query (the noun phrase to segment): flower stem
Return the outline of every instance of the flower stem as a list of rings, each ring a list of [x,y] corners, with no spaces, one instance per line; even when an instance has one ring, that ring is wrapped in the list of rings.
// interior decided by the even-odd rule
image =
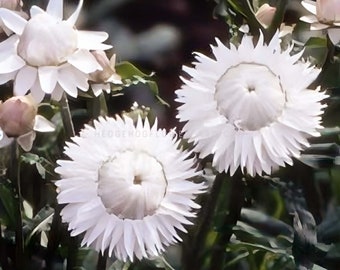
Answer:
[[[2,229],[1,227],[2,225],[0,221],[0,265],[1,269],[5,270],[9,270],[10,269],[8,261],[8,258],[6,246],[5,242],[2,236]]]
[[[63,93],[63,95],[60,101],[61,111],[61,113],[63,124],[67,138],[68,140],[71,136],[72,138],[75,134],[74,126],[73,125],[71,113],[67,97],[65,93]]]
[[[107,259],[108,255],[108,251],[107,249],[104,253],[100,252],[99,252],[97,264],[97,268],[95,269],[99,270],[103,270],[106,269]]]
[[[73,123],[72,121],[72,117],[67,97],[65,93],[63,93],[63,95],[60,101],[62,119],[66,135],[66,139],[68,139],[74,136],[75,136],[75,132]],[[71,237],[68,232],[68,242],[67,240],[68,246],[67,268],[67,270],[72,270],[76,265],[78,250],[78,237]],[[60,211],[55,211],[58,212]],[[58,214],[60,213],[55,213]]]
[[[99,96],[88,100],[88,110],[90,111],[91,115],[93,118],[97,118],[100,116],[105,116],[108,114],[108,110],[106,100],[104,92],[103,94],[102,92]]]
[[[183,259],[184,269],[200,269],[203,263],[204,257],[204,243],[206,240],[214,213],[223,181],[226,181],[226,175],[223,173],[217,175],[215,179],[212,187],[210,193],[207,198],[202,204],[202,208],[199,215],[199,223],[195,234],[192,241],[185,246],[184,250]],[[192,258],[197,258],[193,261]]]
[[[212,253],[210,265],[210,269],[213,270],[224,269],[224,267],[226,256],[226,245],[228,244],[233,233],[233,228],[236,224],[239,219],[244,200],[245,185],[243,181],[241,172],[237,172],[231,179],[231,183],[229,199],[228,211],[221,226],[221,230],[218,234],[215,240],[214,245],[214,249]]]
[[[10,172],[10,179],[15,188],[16,204],[16,213],[15,211],[16,216],[15,241],[16,244],[15,249],[15,269],[24,269],[24,245],[22,225],[22,198],[21,194],[20,173],[20,154],[19,147],[15,139],[11,146],[11,164],[9,174]]]

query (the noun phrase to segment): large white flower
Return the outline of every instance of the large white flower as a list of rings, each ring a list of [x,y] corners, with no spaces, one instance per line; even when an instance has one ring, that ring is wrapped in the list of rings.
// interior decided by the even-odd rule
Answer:
[[[308,87],[319,74],[319,70],[312,67],[307,63],[297,62],[302,53],[290,57],[291,49],[281,52],[278,32],[267,46],[263,44],[263,38],[261,34],[256,47],[253,43],[253,38],[245,35],[237,49],[232,43],[229,48],[224,45],[217,38],[217,46],[212,48],[216,60],[199,53],[196,54],[195,68],[183,67],[184,71],[193,77],[189,80],[182,78],[184,82],[183,86],[177,92],[177,101],[183,104],[179,107],[178,117],[180,121],[187,122],[184,126],[184,137],[195,143],[194,151],[200,152],[202,158],[213,153],[213,164],[219,172],[229,170],[232,176],[238,167],[253,176],[264,172],[268,174],[277,166],[283,166],[287,163],[292,165],[292,157],[298,157],[302,148],[309,145],[306,137],[319,135],[316,129],[321,128],[320,124],[322,111],[325,106],[319,102],[327,96],[317,90],[309,90]]]
[[[340,0],[319,0],[313,1],[307,0],[303,0],[301,3],[308,11],[312,13],[311,15],[304,16],[300,18],[300,20],[311,24],[311,30],[320,30],[327,29],[329,37],[333,44],[337,44],[340,40]]]
[[[59,100],[65,90],[70,96],[77,97],[77,88],[83,91],[87,91],[89,87],[88,82],[89,73],[103,69],[89,50],[105,50],[112,47],[101,43],[109,36],[104,32],[80,31],[75,29],[75,23],[82,7],[83,1],[81,0],[76,10],[67,20],[63,20],[63,0],[50,0],[47,7],[46,11],[36,6],[32,6],[30,10],[31,18],[27,21],[11,10],[0,8],[0,19],[4,25],[15,33],[0,44],[0,83],[2,84],[10,80],[14,80],[14,91],[15,95],[24,95],[30,90],[33,96],[38,102],[42,100],[45,94],[51,94],[53,98]]]
[[[61,176],[61,180],[56,182],[59,193],[57,199],[60,204],[67,204],[61,213],[63,221],[69,223],[72,237],[85,232],[82,245],[90,245],[99,251],[109,250],[109,256],[113,253],[120,260],[133,260],[135,255],[138,259],[157,255],[164,250],[164,247],[181,240],[175,229],[185,232],[183,224],[192,224],[187,218],[196,216],[192,212],[192,208],[200,208],[193,200],[203,189],[203,184],[192,183],[189,179],[198,175],[194,167],[194,159],[187,159],[191,152],[183,152],[178,149],[179,142],[174,132],[166,134],[165,130],[157,130],[157,122],[150,128],[148,120],[143,123],[139,117],[136,128],[131,118],[127,117],[118,118],[101,118],[94,122],[94,127],[87,126],[81,132],[79,137],[73,137],[73,143],[68,143],[64,153],[72,159],[57,161],[60,166],[56,170]]]

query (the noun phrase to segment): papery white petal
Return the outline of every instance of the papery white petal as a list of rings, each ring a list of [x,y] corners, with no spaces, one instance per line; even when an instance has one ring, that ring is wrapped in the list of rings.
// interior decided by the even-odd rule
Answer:
[[[63,17],[63,0],[49,0],[49,2],[46,9],[46,12],[51,15],[58,19],[62,19]]]
[[[68,63],[69,63],[77,68],[81,71],[85,73],[89,73],[93,72],[97,70],[101,70],[102,68],[95,58],[89,51],[82,49],[71,55],[68,59]]]
[[[25,95],[27,92],[34,84],[37,79],[37,69],[34,67],[28,66],[24,66],[23,68],[19,70],[16,76],[16,78],[14,82],[14,94],[17,95]]]
[[[315,15],[316,15],[316,3],[313,1],[307,0],[303,0],[301,3],[303,6],[305,8],[310,12]]]
[[[51,132],[55,131],[55,125],[44,117],[40,115],[36,115],[33,129],[36,131],[41,132]]]
[[[0,74],[3,73],[9,73],[15,71],[16,71],[24,66],[25,66],[25,61],[16,55],[11,54],[0,62]]]
[[[17,72],[15,70],[14,72],[2,74],[0,74],[0,84],[3,84],[8,82],[9,81],[14,79]]]
[[[340,28],[331,28],[327,30],[328,32],[329,37],[333,44],[338,44],[340,41]]]
[[[44,66],[38,68],[38,74],[41,87],[44,92],[48,94],[51,94],[55,87],[57,82],[58,76],[58,67],[50,66]]]
[[[40,103],[43,99],[45,95],[45,93],[41,88],[39,81],[40,80],[35,80],[34,84],[33,85],[30,89],[30,91],[32,95],[32,96],[36,102],[36,103]]]
[[[95,50],[106,50],[112,48],[112,46],[110,45],[103,44],[101,43],[108,39],[108,35],[106,32],[92,31],[77,31],[78,39],[78,48],[80,49]]]
[[[67,22],[71,24],[71,25],[75,25],[76,22],[78,18],[83,4],[83,0],[80,0],[78,4],[77,8],[74,12],[67,20]]]
[[[27,23],[27,21],[26,20],[16,13],[8,9],[2,8],[0,8],[0,17],[3,22],[6,26],[7,27],[15,33],[19,35],[21,35]]]
[[[54,89],[51,95],[51,99],[58,101],[60,101],[64,92],[63,88],[59,85],[59,82]]]
[[[30,9],[30,13],[31,17],[34,17],[40,14],[44,14],[45,12],[44,10],[37,6],[32,6]]]
[[[32,131],[18,137],[17,140],[18,144],[23,148],[23,150],[27,152],[31,150],[34,140],[36,136],[36,133],[33,131]]]
[[[307,23],[314,23],[318,22],[318,20],[316,16],[312,15],[306,15],[308,16],[304,16],[300,17],[300,20]]]

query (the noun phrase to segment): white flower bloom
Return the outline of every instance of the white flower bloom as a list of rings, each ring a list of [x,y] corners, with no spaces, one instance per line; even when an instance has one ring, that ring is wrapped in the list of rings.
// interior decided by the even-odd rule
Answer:
[[[178,149],[179,143],[176,139],[174,132],[166,134],[165,130],[157,130],[157,122],[150,128],[148,120],[143,123],[139,117],[136,128],[131,118],[125,116],[124,118],[101,118],[94,122],[94,127],[87,126],[81,132],[79,137],[73,137],[73,143],[68,143],[65,152],[72,160],[58,160],[59,167],[55,171],[61,175],[61,180],[56,182],[59,193],[57,199],[60,204],[66,204],[61,213],[63,221],[69,223],[69,229],[72,236],[84,233],[82,245],[91,246],[97,250],[103,252],[108,249],[110,257],[113,253],[120,260],[133,260],[135,256],[139,259],[151,256],[156,256],[163,251],[166,246],[182,240],[175,230],[186,232],[182,224],[192,224],[188,219],[195,216],[191,209],[200,207],[192,200],[204,189],[204,185],[192,183],[189,179],[200,174],[193,169],[195,159],[187,159],[191,152],[183,152]]]
[[[301,17],[300,20],[311,24],[311,30],[320,30],[327,29],[329,37],[333,44],[339,43],[340,39],[340,0],[318,0],[316,1],[304,0],[300,3],[309,11],[313,14]]]
[[[183,122],[187,122],[183,129],[185,133],[184,137],[195,143],[195,151],[200,152],[201,158],[213,153],[213,165],[220,172],[229,170],[232,176],[238,167],[253,176],[257,173],[261,175],[263,171],[268,174],[277,166],[283,166],[287,163],[292,165],[292,157],[298,157],[302,148],[309,145],[306,137],[319,135],[316,129],[321,128],[320,124],[322,111],[325,106],[319,102],[327,96],[317,90],[309,90],[308,86],[314,81],[320,71],[312,67],[307,63],[297,62],[302,53],[290,57],[291,49],[281,52],[278,32],[267,46],[263,44],[263,38],[261,34],[256,47],[251,36],[244,36],[238,48],[231,44],[229,49],[217,39],[217,46],[212,48],[216,60],[199,53],[196,54],[195,68],[183,67],[184,71],[193,77],[189,80],[182,78],[184,83],[181,89],[177,90],[178,102],[183,103],[178,110],[178,118]]]
[[[84,0],[80,0],[79,4],[76,10],[67,20],[63,20],[63,0],[50,0],[45,11],[36,6],[32,6],[30,10],[31,18],[27,21],[11,10],[0,8],[0,18],[6,27],[16,33],[0,44],[0,83],[2,84],[10,80],[14,80],[14,95],[24,95],[30,90],[36,101],[40,102],[46,94],[51,94],[54,99],[58,100],[61,98],[63,91],[67,92],[70,96],[77,97],[77,88],[83,91],[87,91],[89,87],[88,82],[89,73],[103,69],[89,50],[105,50],[112,47],[101,43],[109,36],[104,32],[78,31],[74,26],[80,12]]]

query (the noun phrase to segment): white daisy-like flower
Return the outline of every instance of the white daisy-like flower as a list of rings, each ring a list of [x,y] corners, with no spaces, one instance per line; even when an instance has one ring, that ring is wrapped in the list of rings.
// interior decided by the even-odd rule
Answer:
[[[191,209],[196,209],[200,206],[193,201],[197,194],[203,192],[204,184],[197,184],[188,180],[200,174],[194,169],[194,158],[188,158],[190,152],[178,150],[179,143],[174,132],[167,134],[165,130],[157,129],[157,122],[151,128],[147,119],[143,123],[139,117],[136,127],[132,119],[126,116],[122,118],[100,118],[94,122],[94,127],[87,126],[81,132],[79,137],[73,137],[73,143],[68,143],[64,153],[72,160],[59,160],[56,172],[61,175],[61,180],[56,182],[59,192],[57,199],[60,204],[66,204],[61,213],[63,222],[67,222],[72,236],[84,233],[82,245],[91,246],[97,250],[103,252],[108,248],[109,256],[113,254],[119,259],[124,261],[159,255],[167,245],[181,241],[177,231],[187,232],[183,226],[192,223],[187,219],[195,216]]]
[[[318,1],[303,0],[301,3],[305,9],[306,9],[313,14],[301,17],[300,20],[305,22],[311,24],[310,30],[320,30],[327,29],[327,34],[328,32],[329,37],[333,44],[337,44],[340,40],[340,0],[316,0]]]
[[[63,20],[63,0],[50,0],[45,11],[36,6],[32,6],[30,10],[31,18],[27,21],[11,10],[0,8],[0,19],[4,25],[15,33],[0,44],[0,83],[2,84],[10,80],[14,80],[14,95],[25,95],[29,90],[37,102],[40,102],[46,94],[51,94],[53,99],[59,100],[64,91],[71,96],[77,97],[78,92],[77,88],[83,91],[87,91],[89,87],[88,82],[89,73],[103,69],[89,50],[105,50],[112,47],[101,43],[109,37],[106,32],[80,31],[75,29],[75,24],[81,9],[83,1],[81,0],[76,10],[67,20]]]
[[[200,153],[201,159],[213,153],[213,165],[220,172],[229,170],[232,176],[238,167],[252,176],[264,172],[270,174],[274,168],[287,164],[292,164],[292,157],[299,157],[301,150],[309,145],[306,137],[319,135],[317,129],[322,128],[320,124],[322,111],[325,106],[319,102],[327,96],[318,90],[311,90],[307,87],[314,81],[320,71],[306,62],[297,62],[303,52],[290,57],[291,48],[281,52],[278,32],[267,46],[263,42],[263,34],[255,47],[252,36],[244,36],[238,48],[231,44],[229,49],[217,39],[217,47],[211,47],[216,60],[196,52],[196,60],[194,68],[184,66],[183,70],[191,76],[190,80],[182,78],[184,85],[176,92],[178,96],[176,100],[182,104],[178,109],[178,117],[182,122],[186,122],[183,128],[184,137],[195,143],[194,150]]]

